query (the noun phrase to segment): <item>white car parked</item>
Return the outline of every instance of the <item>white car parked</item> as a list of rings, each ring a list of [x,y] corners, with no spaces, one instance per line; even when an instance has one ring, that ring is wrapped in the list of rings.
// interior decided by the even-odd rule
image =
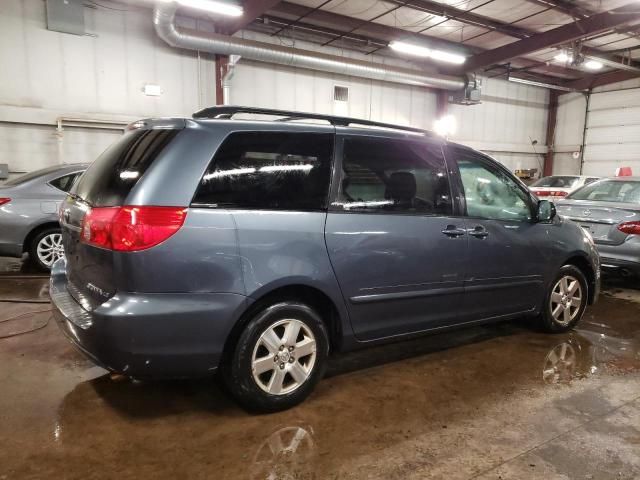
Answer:
[[[537,196],[552,201],[556,201],[562,199],[575,190],[583,186],[593,182],[599,179],[599,177],[582,176],[572,175],[562,175],[558,176],[550,176],[541,178],[529,186],[530,190]]]

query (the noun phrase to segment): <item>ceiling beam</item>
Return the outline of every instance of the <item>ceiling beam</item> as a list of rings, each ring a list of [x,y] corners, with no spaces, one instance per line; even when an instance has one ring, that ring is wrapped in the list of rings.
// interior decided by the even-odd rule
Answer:
[[[414,33],[398,28],[372,22],[364,24],[358,19],[322,10],[311,12],[312,8],[302,5],[283,1],[271,9],[266,17],[278,18],[284,22],[305,16],[305,24],[301,27],[306,28],[314,26],[326,30],[327,35],[336,30],[350,31],[356,26],[361,25],[347,37],[371,38],[373,42],[388,42],[400,39],[427,47],[444,49],[467,55],[472,55],[484,51],[483,49],[433,37],[423,34]],[[534,65],[530,68],[546,73],[558,75],[564,78],[573,77],[583,72],[559,65],[547,65],[542,62],[524,58],[517,60],[524,67]]]
[[[610,30],[618,26],[640,20],[640,10],[636,2],[617,9],[600,13],[584,19],[544,32],[535,34],[527,38],[478,54],[467,61],[464,66],[465,70],[470,72],[478,70],[493,64],[503,62],[547,48],[569,43],[586,37]]]
[[[244,28],[261,15],[278,4],[281,0],[248,0],[243,3],[243,13],[240,17],[222,25],[222,31],[226,34],[230,35]]]
[[[573,2],[568,0],[525,0],[531,3],[547,8],[551,8],[574,18],[586,18],[592,15],[594,12],[577,5]]]
[[[531,33],[526,29],[474,13],[463,10],[430,0],[412,0],[406,1],[392,0],[391,3],[398,4],[409,8],[459,21],[463,23],[499,32],[512,37],[522,39],[527,38]]]
[[[625,71],[613,71],[598,75],[591,75],[581,79],[563,83],[562,86],[579,90],[586,90],[597,87],[633,79],[638,77],[637,73]]]
[[[412,33],[402,29],[372,22],[364,23],[359,19],[323,10],[319,10],[309,13],[313,9],[303,5],[283,1],[270,9],[269,13],[281,18],[294,19],[304,15],[306,23],[312,23],[330,29],[336,29],[348,31],[356,28],[352,33],[388,42],[402,38],[409,41],[413,40],[424,46],[452,49],[456,52],[469,54],[481,51],[477,48],[463,45],[458,43],[426,35]]]

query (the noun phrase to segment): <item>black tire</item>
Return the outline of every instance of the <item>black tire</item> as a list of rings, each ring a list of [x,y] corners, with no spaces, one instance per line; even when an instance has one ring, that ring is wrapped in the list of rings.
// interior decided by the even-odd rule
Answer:
[[[571,265],[564,265],[558,272],[550,284],[544,300],[540,317],[540,325],[545,332],[552,333],[562,333],[573,329],[582,317],[588,303],[588,297],[589,293],[587,280],[583,272],[575,266]],[[570,295],[566,295],[564,299],[567,303],[552,304],[552,295],[562,288],[559,283],[563,278],[574,279],[578,281],[580,288],[580,306],[575,305],[571,306],[571,301],[576,299],[575,293]],[[566,314],[567,306],[570,306],[568,315]],[[554,317],[555,308],[559,309]]]
[[[28,251],[30,260],[39,270],[47,272],[51,270],[51,265],[47,265],[40,257],[38,254],[38,246],[42,240],[46,237],[53,235],[60,235],[62,230],[58,227],[50,227],[42,230],[35,235],[31,240]]]
[[[222,366],[222,377],[228,390],[239,403],[248,410],[265,413],[285,410],[298,404],[308,397],[317,383],[323,376],[326,369],[329,345],[326,327],[318,314],[310,307],[297,301],[282,301],[261,309],[253,315],[238,339],[233,352]],[[299,334],[294,341],[295,345],[290,352],[289,347],[279,350],[282,346],[281,341],[285,342],[285,332],[288,324],[280,324],[292,319],[296,325],[301,325],[302,338]],[[280,360],[288,355],[295,356],[297,346],[310,339],[308,333],[312,334],[315,344],[315,353],[291,360]],[[274,360],[273,370],[266,371],[256,379],[252,368],[254,351],[256,358]],[[278,338],[278,345],[275,356],[260,337],[271,330],[278,335],[282,331],[282,338]],[[282,383],[283,393],[275,394],[263,390],[273,384],[271,374],[278,377],[284,374]],[[307,369],[305,381],[299,382],[289,373],[290,369],[296,368],[298,374],[300,367]],[[285,388],[295,388],[287,393]]]

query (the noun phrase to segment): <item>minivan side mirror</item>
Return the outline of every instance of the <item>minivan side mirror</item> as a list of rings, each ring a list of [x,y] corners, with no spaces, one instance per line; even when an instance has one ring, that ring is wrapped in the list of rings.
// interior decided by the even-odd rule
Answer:
[[[539,200],[537,207],[537,218],[538,222],[542,222],[543,223],[552,221],[556,214],[556,209],[555,204],[551,202],[546,200]]]

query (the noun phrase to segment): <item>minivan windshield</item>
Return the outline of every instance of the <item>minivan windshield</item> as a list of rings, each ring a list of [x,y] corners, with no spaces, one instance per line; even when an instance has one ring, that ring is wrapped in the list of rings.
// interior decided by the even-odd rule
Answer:
[[[550,176],[542,178],[530,185],[532,187],[540,187],[563,188],[573,188],[577,183],[580,177],[572,176]]]
[[[630,181],[604,180],[590,184],[579,189],[566,197],[567,199],[578,200],[588,200],[606,202],[633,203],[640,204],[640,181]]]
[[[131,131],[107,148],[87,170],[73,187],[71,192],[95,207],[117,206],[122,205],[129,193],[152,163],[178,132],[178,129],[143,129]]]

